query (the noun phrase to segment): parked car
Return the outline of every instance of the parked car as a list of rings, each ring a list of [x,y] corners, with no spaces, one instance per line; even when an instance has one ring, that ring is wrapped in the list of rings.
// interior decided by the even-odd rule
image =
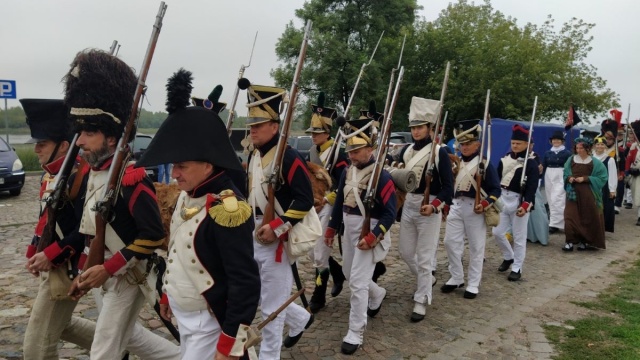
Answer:
[[[144,134],[136,134],[135,139],[131,142],[130,146],[132,150],[133,154],[134,160],[138,161],[152,140],[153,136]],[[158,182],[158,166],[149,166],[145,168],[146,172],[153,182]]]
[[[25,181],[25,173],[22,162],[20,160],[15,151],[4,139],[0,138],[0,192],[7,191],[13,196],[17,196],[20,194]]]
[[[309,156],[309,152],[311,147],[313,143],[311,136],[293,136],[288,138],[288,144],[293,148],[297,150],[305,160]]]

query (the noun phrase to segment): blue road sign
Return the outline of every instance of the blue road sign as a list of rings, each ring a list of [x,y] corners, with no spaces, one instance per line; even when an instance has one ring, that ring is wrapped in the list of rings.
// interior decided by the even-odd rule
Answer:
[[[16,99],[17,95],[16,90],[16,81],[12,80],[0,80],[0,99]]]

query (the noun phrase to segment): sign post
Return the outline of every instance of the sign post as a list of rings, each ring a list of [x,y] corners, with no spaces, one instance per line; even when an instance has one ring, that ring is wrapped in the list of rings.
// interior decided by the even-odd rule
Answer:
[[[9,144],[9,135],[8,116],[7,99],[16,99],[16,81],[12,80],[0,80],[0,99],[4,99],[5,111],[5,118],[6,140]]]

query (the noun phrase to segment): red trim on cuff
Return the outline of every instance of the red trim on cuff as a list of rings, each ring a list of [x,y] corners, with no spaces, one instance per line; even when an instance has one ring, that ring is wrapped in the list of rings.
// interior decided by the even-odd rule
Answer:
[[[485,209],[491,204],[485,199],[480,202],[480,203],[483,207]]]
[[[270,222],[269,225],[271,229],[275,232],[277,228],[285,224],[281,218],[276,218]]]
[[[169,303],[167,293],[163,293],[159,302],[159,304],[161,304],[168,305]]]
[[[325,232],[325,238],[334,238],[336,234],[336,230],[332,228],[327,227],[326,231]]]
[[[28,259],[32,257],[36,254],[37,250],[37,247],[34,245],[28,245],[26,253],[26,256]]]
[[[524,210],[528,212],[529,211],[530,203],[529,203],[525,201],[523,201],[521,205],[521,206]]]
[[[217,347],[217,351],[225,356],[229,356],[234,344],[235,344],[236,339],[235,338],[228,335],[223,332],[221,332],[221,333],[218,340]]]
[[[50,262],[53,262],[53,258],[54,259],[61,254],[62,250],[57,242],[53,242],[53,243],[43,250],[43,252]]]
[[[371,232],[369,232],[364,238],[365,242],[371,247],[372,247],[376,240],[376,236]]]
[[[123,267],[126,266],[127,262],[123,255],[119,252],[117,252],[108,260],[104,263],[105,270],[112,276],[117,272]]]

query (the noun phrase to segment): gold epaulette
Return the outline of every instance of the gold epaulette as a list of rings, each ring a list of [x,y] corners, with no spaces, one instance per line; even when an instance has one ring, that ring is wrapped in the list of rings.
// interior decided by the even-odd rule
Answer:
[[[238,200],[235,194],[232,190],[225,190],[216,196],[218,199],[217,203],[209,208],[208,212],[211,218],[218,224],[225,227],[236,227],[245,223],[252,214],[250,205],[245,200]]]

